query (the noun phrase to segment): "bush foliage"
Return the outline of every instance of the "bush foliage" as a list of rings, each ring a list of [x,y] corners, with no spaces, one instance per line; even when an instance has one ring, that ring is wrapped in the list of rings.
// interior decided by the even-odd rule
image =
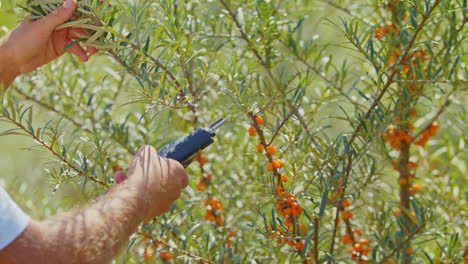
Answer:
[[[115,1],[81,0],[74,20],[64,25],[85,28],[89,34],[78,41],[100,48],[100,54],[84,65],[72,57],[67,57],[18,79],[1,98],[0,119],[13,127],[0,133],[1,137],[16,134],[26,135],[35,142],[32,149],[45,150],[55,159],[45,165],[52,192],[70,185],[81,193],[80,201],[96,197],[114,184],[112,177],[115,170],[124,169],[140,145],[147,144],[160,148],[172,140],[225,116],[229,120],[216,137],[216,143],[201,153],[187,169],[192,181],[184,194],[164,216],[142,225],[131,238],[127,250],[116,259],[117,263],[164,261],[188,263],[460,263],[468,261],[466,204],[468,187],[466,162],[467,118],[467,4],[466,0],[311,1],[305,0],[207,0]],[[36,19],[49,12],[62,1],[29,0],[20,5]]]

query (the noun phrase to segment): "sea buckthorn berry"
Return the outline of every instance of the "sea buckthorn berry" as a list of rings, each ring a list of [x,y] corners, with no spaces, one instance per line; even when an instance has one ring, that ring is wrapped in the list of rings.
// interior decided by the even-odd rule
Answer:
[[[393,214],[394,213],[396,217],[398,217],[402,215],[402,210],[400,208],[396,208],[393,210]]]
[[[410,190],[409,189],[410,194],[414,195],[415,194],[421,190],[421,187],[419,183],[415,183],[411,185]]]
[[[277,159],[278,160],[274,160],[272,163],[274,168],[276,168],[276,169],[281,167],[283,166],[283,162],[281,160]]]
[[[277,150],[275,146],[268,146],[266,147],[266,151],[269,155],[273,155],[277,153]]]
[[[264,122],[263,118],[261,116],[257,116],[256,118],[255,116],[255,121],[258,125],[262,125]]]
[[[208,173],[206,178],[210,181],[212,180],[213,174],[209,173]]]
[[[200,191],[204,191],[206,188],[208,184],[207,179],[203,177],[201,177],[197,186],[197,190]]]
[[[215,216],[212,210],[207,210],[205,215],[204,218],[205,220],[210,221],[214,221],[214,218]]]
[[[169,252],[161,252],[159,255],[162,260],[164,261],[168,261],[174,258],[174,254],[173,254]]]
[[[258,152],[262,152],[263,150],[263,145],[262,144],[258,144],[257,147],[256,146]]]
[[[287,175],[285,174],[281,174],[281,180],[283,183],[287,183],[289,180]]]
[[[365,239],[362,239],[362,237],[359,241],[360,244],[365,245],[369,244],[369,241]]]
[[[381,39],[386,35],[388,34],[388,29],[385,27],[377,27],[374,31],[374,38]]]
[[[362,231],[359,229],[355,229],[354,232],[356,235],[361,236],[362,235]]]
[[[113,171],[116,172],[123,170],[122,169],[122,168],[119,164],[115,164],[113,167]]]
[[[209,160],[208,155],[207,155],[203,153],[199,153],[201,154],[196,155],[194,159],[195,161],[199,162],[201,166],[205,166],[204,165],[209,162]]]
[[[348,200],[346,199],[341,202],[341,206],[344,208],[349,207],[351,204],[352,203]]]
[[[407,178],[400,178],[400,185],[407,185],[408,183],[408,182]]]
[[[154,250],[150,247],[149,247],[145,249],[144,254],[145,258],[145,262],[153,262],[155,261]]]
[[[342,213],[343,219],[352,219],[353,217],[353,213],[351,211],[347,211]]]
[[[302,208],[296,203],[292,203],[291,205],[291,209],[292,213],[294,216],[298,216],[302,211]]]
[[[367,256],[371,250],[369,248],[365,248],[361,251],[361,255]]]
[[[301,231],[304,236],[306,233],[306,226],[303,224],[299,224],[299,228]]]
[[[254,127],[252,125],[250,128],[249,126],[248,133],[250,136],[255,136],[256,132]]]
[[[342,241],[343,244],[347,244],[352,243],[352,237],[348,234],[347,234],[343,236]]]
[[[274,167],[273,163],[269,162],[271,163],[268,163],[267,168],[268,171],[273,171]]]
[[[289,217],[287,217],[284,222],[284,225],[289,228],[292,227],[293,224],[291,218]]]
[[[360,243],[355,243],[354,246],[353,245],[355,251],[357,252],[361,252],[363,248],[363,245]]]
[[[216,225],[220,227],[223,226],[224,226],[224,219],[221,217],[223,216],[217,215],[215,221]]]
[[[302,252],[304,249],[304,243],[303,245],[302,241],[298,241],[295,246],[297,250]]]

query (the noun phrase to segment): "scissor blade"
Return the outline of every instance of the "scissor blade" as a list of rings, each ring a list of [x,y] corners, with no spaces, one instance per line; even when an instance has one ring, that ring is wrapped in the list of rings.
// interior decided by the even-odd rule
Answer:
[[[225,123],[226,119],[227,118],[223,118],[221,119],[220,119],[211,124],[207,127],[206,126],[207,131],[208,129],[209,131],[214,133],[217,129]]]

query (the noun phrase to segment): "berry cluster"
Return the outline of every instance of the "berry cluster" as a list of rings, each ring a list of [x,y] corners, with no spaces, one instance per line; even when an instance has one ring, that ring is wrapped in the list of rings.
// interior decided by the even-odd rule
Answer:
[[[224,226],[224,220],[222,214],[223,207],[216,198],[213,198],[209,192],[208,197],[204,204],[206,208],[206,212],[204,218],[206,220],[212,222],[218,226]],[[206,171],[205,165],[207,165],[210,161],[208,157],[205,153],[199,153],[193,160],[199,163],[202,175],[197,185],[197,190],[202,192],[207,190],[211,183],[212,182],[213,174]]]
[[[223,207],[216,198],[211,198],[207,200],[206,200],[204,205],[205,205],[207,209],[206,212],[204,219],[208,221],[213,222],[218,226],[224,226],[224,221],[221,212],[224,208]]]
[[[260,153],[264,154],[268,162],[266,167],[267,171],[272,172],[275,176],[275,180],[273,183],[273,196],[275,197],[277,206],[276,209],[283,218],[284,219],[283,223],[286,228],[278,228],[276,231],[272,226],[272,230],[268,232],[269,236],[276,238],[278,243],[285,244],[295,248],[298,252],[302,253],[304,250],[304,245],[299,235],[305,236],[306,232],[306,225],[297,223],[298,216],[302,213],[303,209],[298,203],[295,195],[285,191],[284,183],[289,182],[289,178],[285,173],[280,173],[280,169],[284,166],[284,162],[280,159],[274,157],[278,152],[277,148],[269,143],[266,142],[262,127],[264,120],[261,116],[250,113],[249,114],[253,124],[248,128],[248,133],[251,137],[258,135],[260,142],[256,147],[256,150]]]
[[[145,248],[144,255],[144,259],[145,263],[153,263],[156,261],[156,257],[155,252],[157,246],[164,246],[164,243],[160,240],[156,240],[150,243],[150,239],[148,234],[144,234],[145,239],[142,241],[148,246]],[[163,262],[166,262],[174,258],[175,256],[174,254],[168,251],[164,251],[160,252],[159,257]]]

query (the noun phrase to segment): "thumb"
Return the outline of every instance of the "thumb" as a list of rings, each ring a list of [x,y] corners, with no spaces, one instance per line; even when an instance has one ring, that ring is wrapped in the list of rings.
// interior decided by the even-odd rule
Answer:
[[[66,0],[63,5],[57,8],[52,12],[47,15],[40,20],[44,27],[50,29],[48,30],[52,31],[59,26],[69,19],[73,14],[76,8],[76,0]]]

